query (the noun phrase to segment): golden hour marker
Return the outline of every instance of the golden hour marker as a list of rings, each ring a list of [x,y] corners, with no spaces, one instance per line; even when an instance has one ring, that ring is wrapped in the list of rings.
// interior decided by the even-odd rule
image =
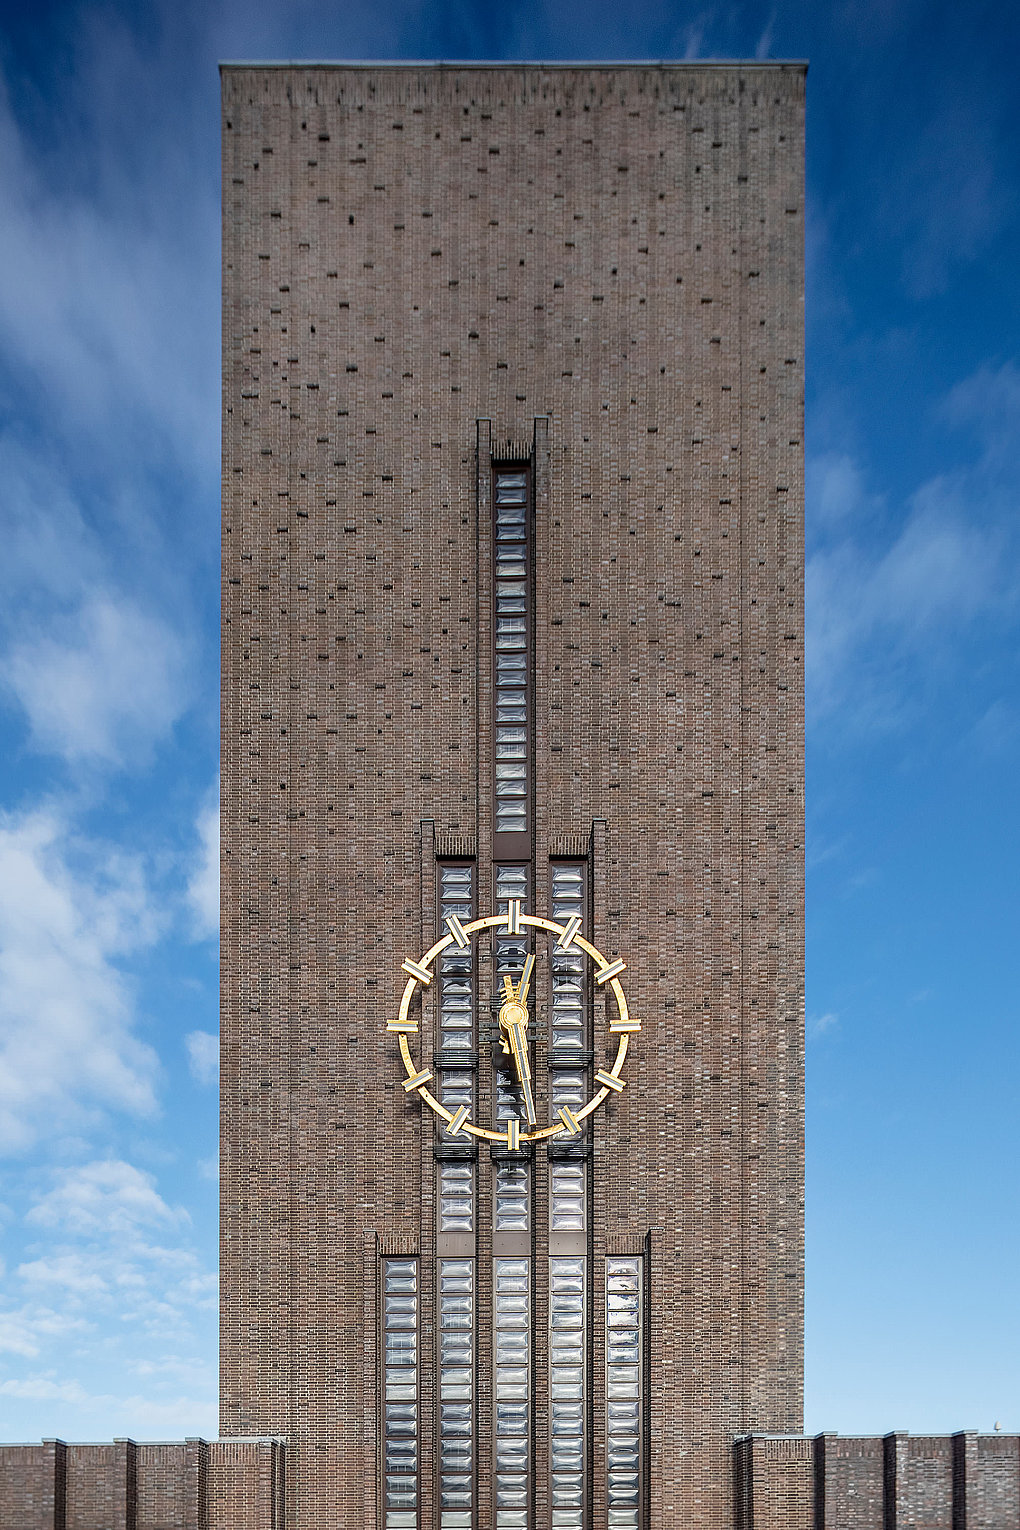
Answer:
[[[460,949],[468,949],[470,945],[470,939],[466,933],[460,919],[453,913],[447,917],[445,922]]]
[[[457,1135],[467,1119],[469,1115],[469,1106],[465,1105],[461,1105],[454,1114],[450,1120],[446,1129],[450,1135]]]
[[[620,959],[600,969],[595,975],[595,982],[599,985],[604,985],[611,979],[620,973],[625,970],[626,964],[624,960]]]
[[[618,1015],[610,1024],[609,1029],[610,1033],[630,1033],[640,1031],[642,1023],[640,1019],[630,1016],[625,1018]]]
[[[522,933],[521,921],[521,899],[509,899],[508,905],[506,932],[511,935],[518,935]]]
[[[559,1117],[565,1127],[568,1134],[575,1136],[580,1134],[580,1124],[573,1112],[568,1107],[564,1106],[559,1109]]]
[[[618,1093],[622,1091],[624,1087],[624,1081],[604,1070],[600,1069],[595,1072],[595,1078],[598,1083]]]
[[[402,964],[402,969],[417,980],[426,986],[431,983],[433,974],[430,970],[407,958]]]
[[[556,946],[557,950],[566,951],[571,945],[575,936],[580,930],[582,923],[581,917],[575,913],[569,920],[563,931],[562,935]]]
[[[419,1027],[417,1019],[413,1017],[400,1018],[390,1018],[387,1023],[387,1031],[393,1033],[418,1034]]]
[[[518,1151],[520,1147],[520,1125],[519,1120],[515,1118],[510,1118],[507,1123],[507,1146],[510,1151]]]
[[[403,1081],[403,1087],[405,1091],[409,1092],[417,1089],[428,1082],[433,1078],[433,1073],[426,1069]]]

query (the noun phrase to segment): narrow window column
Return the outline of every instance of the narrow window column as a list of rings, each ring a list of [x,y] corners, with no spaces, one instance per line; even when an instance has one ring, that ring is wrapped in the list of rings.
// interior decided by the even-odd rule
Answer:
[[[384,1530],[416,1530],[418,1519],[418,1289],[416,1260],[383,1260],[383,1414]]]
[[[586,1258],[552,1257],[549,1262],[550,1276],[550,1408],[551,1530],[583,1530],[586,1468]]]
[[[527,1530],[529,1522],[529,1494],[531,1415],[531,1261],[527,1258],[497,1258],[494,1263],[495,1488],[495,1530]]]
[[[474,960],[472,948],[462,949],[456,944],[444,951],[438,962],[439,992],[439,1098],[451,1112],[464,1105],[474,1112],[476,1049],[474,1009]],[[474,1164],[470,1159],[445,1158],[440,1161],[438,1174],[439,1204],[438,1229],[440,1233],[472,1233],[474,1229]],[[467,924],[474,916],[474,867],[470,864],[439,864],[439,913],[441,926],[451,916]],[[445,1143],[456,1141],[443,1132]]]
[[[606,1393],[609,1530],[640,1530],[643,1417],[643,1401],[641,1381],[643,1260],[640,1256],[606,1258]]]
[[[440,1456],[440,1530],[473,1530],[474,1410],[474,1260],[443,1259],[439,1261],[439,1380],[440,1414],[439,1440]]]

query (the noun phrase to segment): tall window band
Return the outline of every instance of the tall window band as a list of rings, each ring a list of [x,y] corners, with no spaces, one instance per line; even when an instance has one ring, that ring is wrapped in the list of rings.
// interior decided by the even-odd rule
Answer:
[[[530,858],[532,833],[531,782],[533,761],[532,678],[533,661],[532,534],[531,470],[527,464],[496,466],[493,477],[494,647],[493,690],[494,707],[493,816],[494,843],[498,857],[514,855]]]

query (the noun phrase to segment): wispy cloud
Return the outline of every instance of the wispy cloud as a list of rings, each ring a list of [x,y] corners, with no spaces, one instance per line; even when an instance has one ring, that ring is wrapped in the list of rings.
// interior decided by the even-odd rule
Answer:
[[[197,1081],[204,1085],[212,1085],[218,1082],[219,1072],[219,1037],[202,1031],[195,1031],[188,1034],[185,1038],[190,1070]]]
[[[171,1208],[157,1192],[153,1176],[122,1160],[102,1160],[73,1168],[61,1174],[55,1187],[40,1198],[28,1213],[26,1222],[66,1233],[121,1234],[155,1226],[176,1226],[189,1218],[182,1208]]]
[[[153,60],[140,58],[129,33],[109,15],[91,31],[95,44],[70,90],[52,101],[53,132],[66,131],[66,154],[47,157],[21,129],[0,80],[0,263],[6,275],[0,293],[0,343],[10,367],[47,399],[54,425],[90,433],[106,457],[112,444],[101,439],[114,425],[118,452],[130,442],[145,456],[167,450],[183,463],[210,468],[215,464],[215,232],[217,220],[214,175],[197,175],[187,152],[188,122],[164,123],[161,134],[148,133],[149,174],[130,175],[130,156],[113,148],[131,113],[145,111],[142,93],[152,88]],[[210,362],[206,374],[196,373],[196,357]]]
[[[808,1040],[814,1040],[837,1029],[839,1025],[839,1014],[829,1011],[815,1017],[809,1017],[806,1026]]]
[[[5,664],[8,683],[27,714],[36,748],[64,756],[68,761],[95,760],[123,766],[164,738],[183,709],[185,696],[183,643],[166,623],[141,610],[132,600],[108,598],[87,600],[55,636],[32,631],[13,647]]]
[[[219,784],[217,780],[198,816],[196,827],[199,844],[198,853],[188,884],[188,896],[195,919],[196,933],[203,938],[214,938],[219,934],[220,899]]]
[[[835,453],[815,460],[808,469],[808,501],[813,547],[807,566],[807,677],[815,724],[838,718],[853,725],[896,726],[924,701],[924,694],[954,662],[961,637],[976,622],[1013,623],[1020,593],[1020,542],[1017,532],[1019,501],[1009,448],[1020,438],[1020,378],[1013,368],[983,368],[952,391],[940,407],[944,419],[974,432],[978,453],[971,463],[931,477],[912,494],[900,516],[884,496],[869,488],[862,467],[850,455]]]
[[[136,1034],[132,989],[116,963],[119,956],[152,942],[159,928],[138,860],[68,837],[66,826],[54,812],[43,811],[0,819],[0,1147],[8,1152],[29,1147],[44,1125],[48,1131],[78,1129],[100,1111],[112,1109],[146,1117],[155,1111],[156,1055]]]

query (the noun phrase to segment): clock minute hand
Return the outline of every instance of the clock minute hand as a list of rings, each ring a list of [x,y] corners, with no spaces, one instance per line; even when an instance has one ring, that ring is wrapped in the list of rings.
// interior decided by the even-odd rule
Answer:
[[[537,1118],[531,1084],[530,1062],[528,1056],[526,1033],[521,1022],[512,1022],[509,1027],[509,1032],[515,1068],[524,1097],[526,1116],[529,1124],[534,1124]]]
[[[525,961],[524,967],[514,997],[516,1002],[521,1005],[525,1005],[535,964],[535,958],[534,953],[529,953]]]

